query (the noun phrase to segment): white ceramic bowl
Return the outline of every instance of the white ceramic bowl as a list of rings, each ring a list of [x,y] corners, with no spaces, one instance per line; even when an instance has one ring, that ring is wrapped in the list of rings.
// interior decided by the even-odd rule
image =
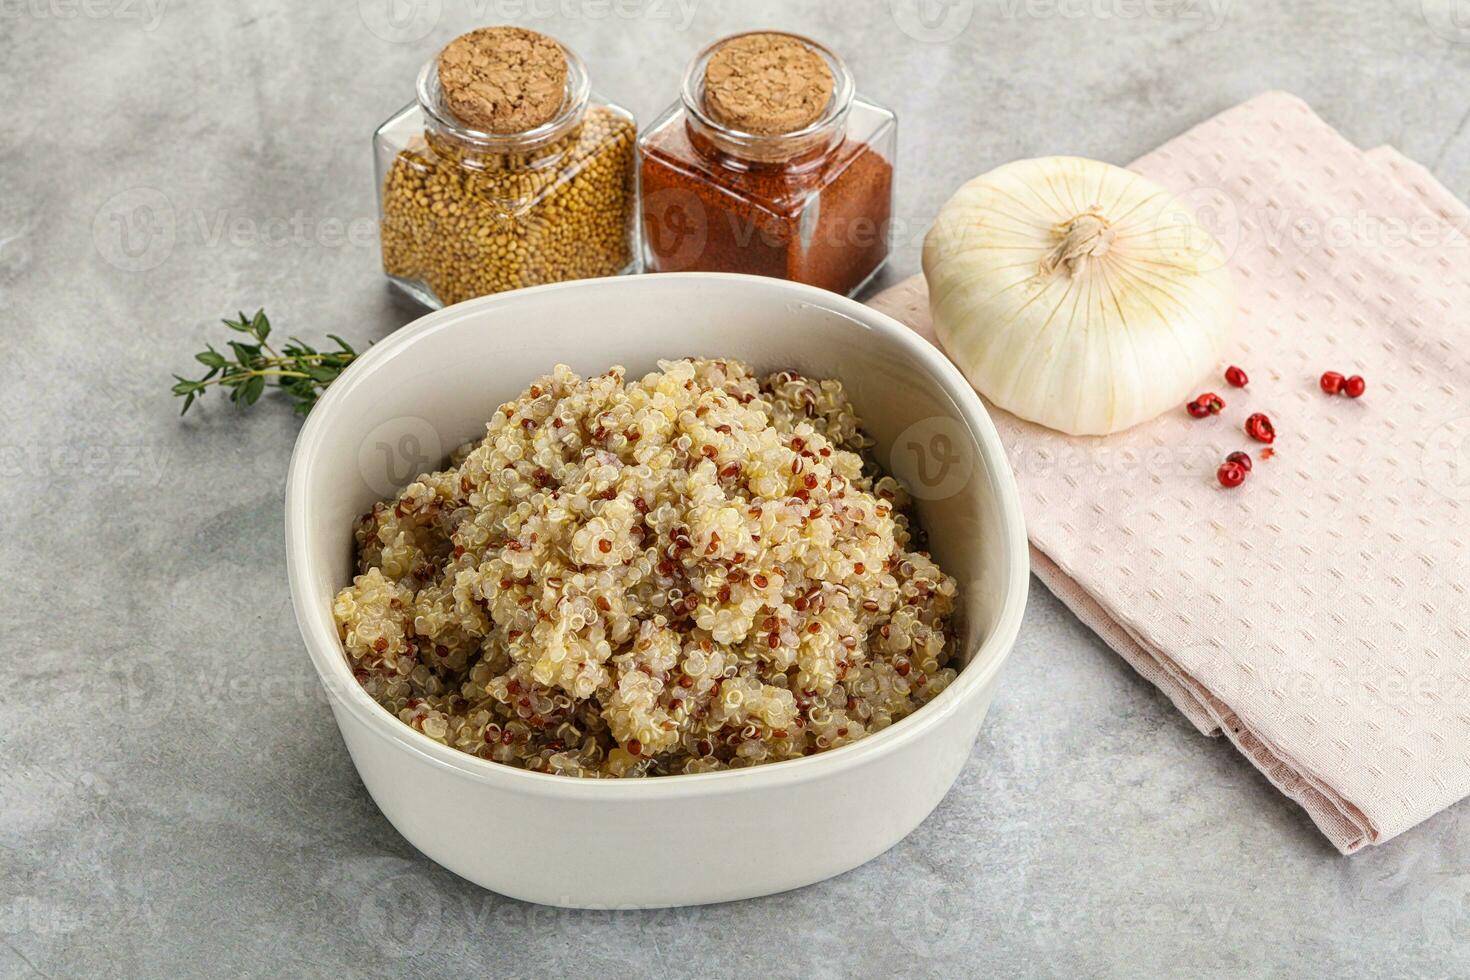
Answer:
[[[923,820],[947,792],[969,755],[1022,618],[1028,583],[1026,539],[1014,480],[988,415],[963,377],[938,351],[893,320],[853,301],[815,288],[772,279],[712,274],[671,274],[592,280],[519,291],[466,302],[427,315],[368,350],[326,393],[300,432],[287,481],[286,528],[291,595],[302,634],[361,780],[387,818],[418,849],[446,868],[495,891],[525,900],[568,907],[623,908],[707,903],[767,894],[808,884],[853,868],[890,848]],[[636,378],[658,360],[688,355],[733,356],[764,370],[783,368],[842,379],[886,462],[914,487],[934,558],[962,585],[961,672],[948,690],[909,718],[856,743],[810,757],[736,771],[630,780],[583,780],[504,767],[445,747],[404,725],[368,697],[351,676],[330,614],[331,597],[352,578],[352,520],[466,439],[479,438],[494,410],[560,361],[587,375],[621,363]]]

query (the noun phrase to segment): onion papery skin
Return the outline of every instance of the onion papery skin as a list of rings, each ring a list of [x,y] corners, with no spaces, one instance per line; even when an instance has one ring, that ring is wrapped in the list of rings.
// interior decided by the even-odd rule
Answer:
[[[1076,157],[1050,157],[1012,162],[969,181],[947,202],[925,240],[923,262],[936,332],[945,351],[984,397],[1014,415],[1072,435],[1105,435],[1139,425],[1187,402],[1197,384],[1218,367],[1234,318],[1233,290],[1226,255],[1183,198],[1124,168]]]

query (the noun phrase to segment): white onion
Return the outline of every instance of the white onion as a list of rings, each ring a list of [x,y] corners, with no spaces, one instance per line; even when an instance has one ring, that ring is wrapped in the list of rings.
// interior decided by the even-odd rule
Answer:
[[[1123,430],[1186,404],[1205,375],[1216,369],[1233,318],[1233,292],[1222,249],[1181,199],[1135,173],[1104,163],[1071,156],[1016,161],[969,181],[945,205],[925,241],[923,260],[936,332],[945,350],[984,397],[1017,416],[1075,435],[1100,435]]]

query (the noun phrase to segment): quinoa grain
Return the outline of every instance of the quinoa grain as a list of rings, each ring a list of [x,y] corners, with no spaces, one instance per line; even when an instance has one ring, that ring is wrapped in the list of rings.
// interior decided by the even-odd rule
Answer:
[[[355,527],[359,573],[332,608],[353,673],[371,696],[405,723],[444,744],[504,764],[572,776],[621,777],[703,772],[802,757],[864,737],[915,711],[951,683],[956,582],[917,549],[904,488],[878,470],[840,383],[781,373],[760,380],[744,365],[730,360],[679,360],[630,383],[619,368],[587,380],[561,366],[495,414],[482,441],[447,470],[422,475],[389,504],[377,504]],[[819,482],[810,490],[790,466],[798,460]],[[740,463],[736,478],[722,476],[723,464]],[[637,442],[620,437],[631,426],[644,434]]]

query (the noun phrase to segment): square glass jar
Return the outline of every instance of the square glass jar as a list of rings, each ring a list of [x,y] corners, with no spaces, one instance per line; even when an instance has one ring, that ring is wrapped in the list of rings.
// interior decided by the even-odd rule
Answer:
[[[495,134],[469,129],[458,122],[445,106],[434,59],[419,73],[417,98],[382,124],[374,135],[383,269],[391,282],[418,301],[435,308],[478,296],[526,286],[635,272],[638,264],[636,212],[636,129],[631,112],[590,92],[585,66],[567,48],[568,85],[561,111],[547,123],[521,133]]]
[[[686,71],[681,98],[644,131],[639,140],[643,263],[648,271],[726,271],[785,278],[853,296],[882,268],[890,249],[896,117],[889,109],[855,95],[851,75],[839,59],[820,45],[803,38],[802,42],[826,59],[834,79],[833,95],[821,117],[801,130],[772,136],[743,133],[720,124],[704,110],[703,80],[709,57],[727,38],[703,50]]]

